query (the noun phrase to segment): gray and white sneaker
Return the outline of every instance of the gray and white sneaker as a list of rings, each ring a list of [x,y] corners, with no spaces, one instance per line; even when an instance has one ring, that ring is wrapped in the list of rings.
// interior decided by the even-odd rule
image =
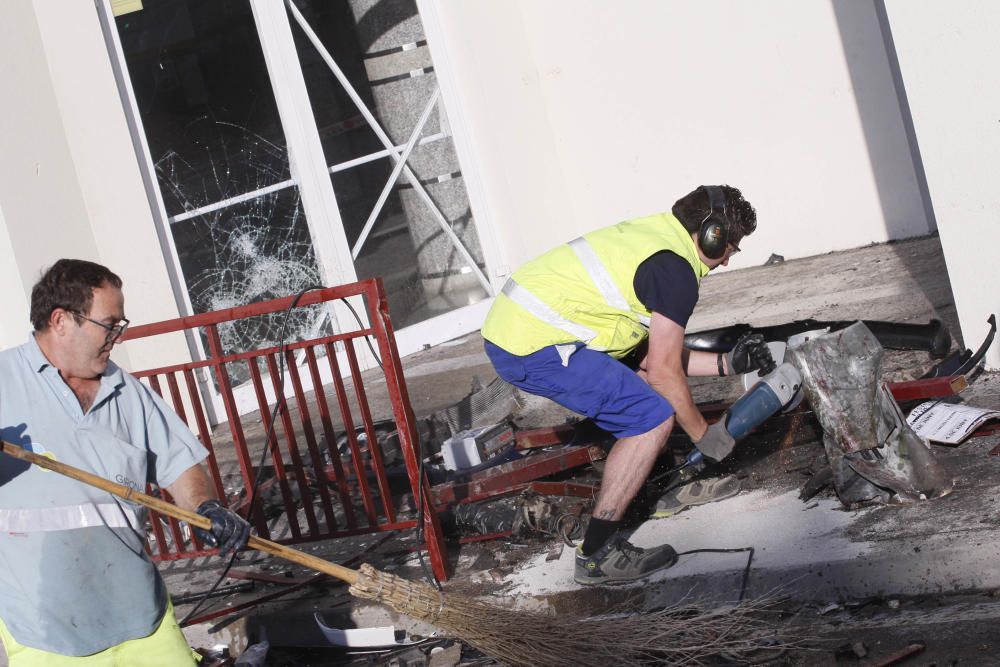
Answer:
[[[669,491],[659,498],[650,518],[659,518],[668,517],[678,513],[689,507],[704,504],[729,498],[739,493],[741,489],[741,482],[734,474],[718,478],[706,479],[698,479]]]
[[[677,553],[669,544],[647,549],[639,548],[627,541],[623,535],[617,535],[589,556],[582,555],[582,545],[576,549],[574,579],[578,584],[586,585],[623,583],[643,578],[656,571],[668,568],[677,562]]]

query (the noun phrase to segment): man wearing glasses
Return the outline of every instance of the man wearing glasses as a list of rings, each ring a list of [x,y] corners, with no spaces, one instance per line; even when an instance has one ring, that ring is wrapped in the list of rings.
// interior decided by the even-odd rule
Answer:
[[[196,531],[206,545],[219,547],[222,555],[246,545],[250,527],[240,516],[222,506],[201,463],[208,453],[161,397],[110,361],[112,349],[127,329],[121,279],[105,267],[83,260],[61,259],[44,273],[31,293],[32,337],[22,346],[0,353],[0,436],[7,441],[143,491],[149,482],[168,490],[178,504],[212,519],[212,531]],[[176,621],[163,581],[145,550],[145,512],[140,507],[96,489],[0,454],[0,635],[12,667],[23,665],[191,665],[196,664]]]
[[[698,298],[699,281],[713,269],[727,264],[743,237],[756,230],[756,212],[736,188],[723,185],[698,187],[675,203],[670,212],[633,219],[589,233],[532,260],[515,272],[495,300],[482,329],[486,352],[501,378],[528,392],[546,397],[584,416],[618,438],[606,461],[599,495],[583,541],[576,554],[575,579],[580,584],[618,583],[637,579],[674,564],[677,553],[668,545],[642,550],[628,542],[621,530],[626,509],[645,482],[676,421],[706,456],[717,461],[729,454],[735,444],[722,422],[709,426],[694,404],[686,377],[743,373],[774,365],[762,336],[742,338],[729,354],[720,355],[684,349],[684,331]],[[630,360],[637,362],[637,372],[625,364]]]

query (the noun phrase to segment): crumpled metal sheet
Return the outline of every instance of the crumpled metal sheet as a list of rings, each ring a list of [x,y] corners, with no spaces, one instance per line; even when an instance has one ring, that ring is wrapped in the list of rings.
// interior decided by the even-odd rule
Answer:
[[[888,501],[892,491],[902,500],[911,501],[943,496],[953,489],[953,480],[935,459],[929,445],[912,431],[892,396],[880,380],[883,351],[876,338],[863,323],[859,322],[844,329],[814,338],[799,346],[789,350],[789,355],[801,372],[804,392],[813,407],[824,432],[824,446],[831,464],[835,487],[844,505],[870,500]]]

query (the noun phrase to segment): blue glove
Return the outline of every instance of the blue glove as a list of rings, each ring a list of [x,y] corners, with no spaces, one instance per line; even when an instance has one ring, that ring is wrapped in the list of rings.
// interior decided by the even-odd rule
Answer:
[[[211,520],[212,526],[210,531],[199,528],[194,529],[200,540],[207,546],[219,548],[219,556],[225,556],[246,546],[250,535],[250,526],[248,522],[235,512],[223,506],[219,500],[213,499],[204,502],[197,508],[196,513]]]

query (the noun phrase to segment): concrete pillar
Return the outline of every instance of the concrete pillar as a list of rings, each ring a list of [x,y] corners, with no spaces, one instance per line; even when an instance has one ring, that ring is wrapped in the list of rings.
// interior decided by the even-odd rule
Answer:
[[[431,72],[432,63],[427,45],[401,50],[397,48],[424,41],[424,30],[415,4],[412,0],[391,3],[374,0],[351,0],[350,5],[357,24],[358,38],[364,53],[369,55],[391,50],[388,54],[366,58],[366,67],[376,108],[373,110],[395,145],[406,143],[437,82],[434,75],[406,76],[413,71]],[[439,294],[476,288],[479,284],[473,273],[461,272],[465,262],[444,233],[428,208],[411,186],[401,179],[398,190],[417,255],[419,277],[427,299]],[[471,211],[454,146],[449,139],[415,147],[408,163],[477,263],[483,267],[483,253],[474,229]],[[440,132],[447,121],[442,116],[439,108],[429,117],[423,135]]]

